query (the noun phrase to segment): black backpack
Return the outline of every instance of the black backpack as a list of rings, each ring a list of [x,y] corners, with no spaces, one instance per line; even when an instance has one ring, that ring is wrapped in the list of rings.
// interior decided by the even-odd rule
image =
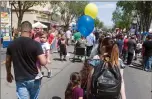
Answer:
[[[111,63],[106,61],[103,62],[102,61],[100,65],[95,67],[94,72],[92,76],[91,89],[91,93],[94,98],[95,96],[95,99],[119,99],[121,86],[121,77],[120,70],[118,66],[114,66],[112,67]]]

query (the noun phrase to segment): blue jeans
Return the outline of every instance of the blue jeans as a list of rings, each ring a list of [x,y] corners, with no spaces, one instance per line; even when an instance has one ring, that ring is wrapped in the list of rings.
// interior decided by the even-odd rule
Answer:
[[[52,44],[52,50],[56,50],[56,46],[57,40],[56,37]]]
[[[38,99],[38,96],[40,91],[41,79],[36,80],[34,79],[32,80],[16,81],[16,88],[17,86],[16,90],[18,99]]]
[[[152,69],[152,56],[150,57],[145,57],[145,69],[150,70]]]

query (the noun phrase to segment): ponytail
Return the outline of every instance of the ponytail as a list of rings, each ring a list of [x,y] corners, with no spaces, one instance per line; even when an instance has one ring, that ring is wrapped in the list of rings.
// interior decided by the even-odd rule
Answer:
[[[72,92],[73,86],[72,82],[70,82],[67,87],[65,93],[65,99],[72,99]]]
[[[111,60],[112,66],[118,66],[119,64],[119,60],[118,62],[119,56],[119,50],[117,44],[114,44],[112,48],[111,56]]]

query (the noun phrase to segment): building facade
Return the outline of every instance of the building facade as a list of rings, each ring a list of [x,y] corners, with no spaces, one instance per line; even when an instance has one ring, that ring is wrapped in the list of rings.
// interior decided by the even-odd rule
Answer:
[[[33,24],[39,21],[40,22],[48,26],[48,29],[50,29],[50,25],[53,24],[62,24],[62,23],[59,19],[58,17],[58,22],[54,21],[51,20],[51,6],[49,2],[48,4],[47,4],[44,6],[38,6],[40,5],[36,6],[35,6],[31,8],[27,11],[24,13],[22,21],[28,21],[32,23]],[[18,19],[15,11],[13,7],[12,10],[13,8],[12,12],[13,10],[12,19],[13,19],[12,22],[14,28],[17,28]]]

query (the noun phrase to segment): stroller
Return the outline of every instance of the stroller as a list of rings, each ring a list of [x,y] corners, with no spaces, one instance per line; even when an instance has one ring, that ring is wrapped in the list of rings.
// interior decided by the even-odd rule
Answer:
[[[86,47],[84,42],[80,40],[81,41],[77,41],[75,45],[74,52],[74,56],[72,62],[75,62],[75,60],[79,60],[82,61],[82,59],[84,56],[86,61]],[[77,55],[78,58],[76,58]]]

